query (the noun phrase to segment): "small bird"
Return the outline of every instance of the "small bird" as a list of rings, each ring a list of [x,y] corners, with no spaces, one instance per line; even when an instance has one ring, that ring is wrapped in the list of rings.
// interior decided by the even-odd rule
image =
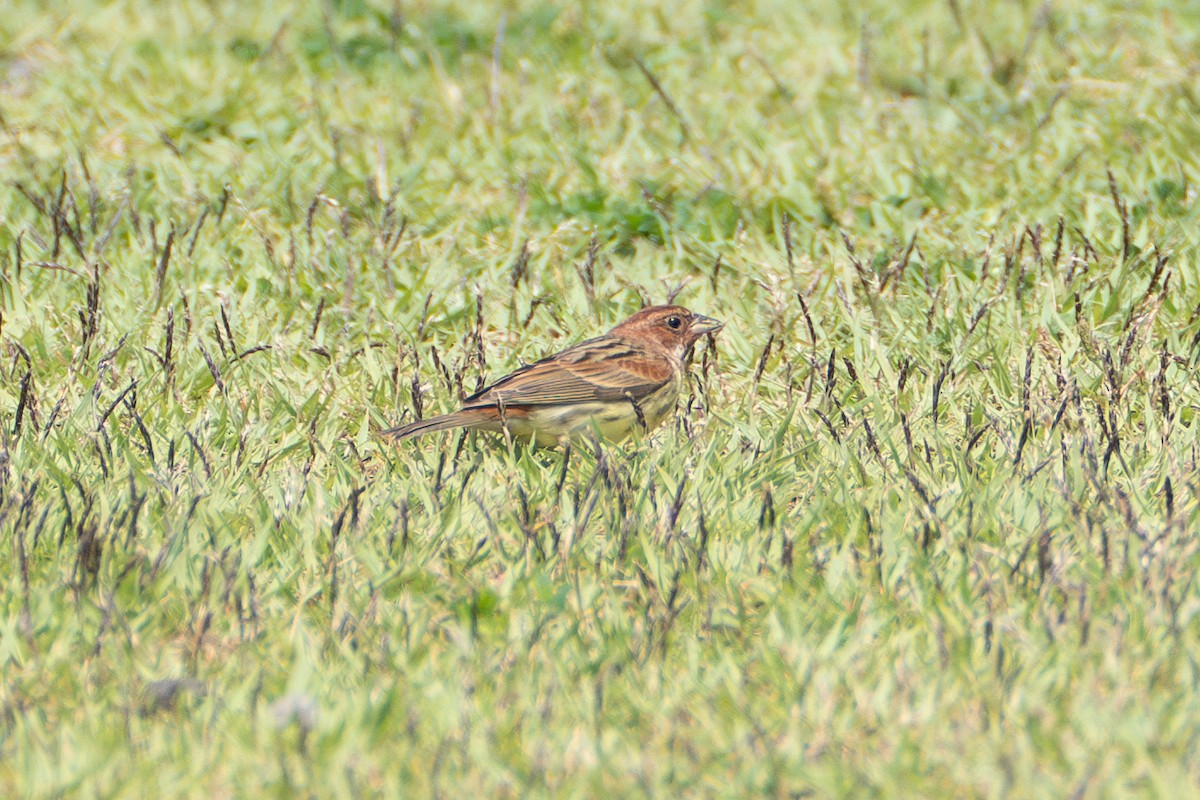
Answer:
[[[506,429],[517,439],[533,439],[538,445],[554,445],[570,438],[595,432],[610,440],[620,441],[636,430],[649,431],[662,422],[675,405],[684,377],[684,358],[700,337],[723,329],[724,323],[676,305],[646,307],[601,336],[585,341],[519,369],[465,399],[461,410],[407,424],[382,433],[399,441],[427,433],[456,428],[501,432]]]

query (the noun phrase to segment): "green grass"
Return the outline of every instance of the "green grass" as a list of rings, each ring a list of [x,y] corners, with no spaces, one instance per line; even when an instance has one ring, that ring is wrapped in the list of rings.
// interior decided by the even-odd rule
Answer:
[[[0,17],[0,552],[0,792],[5,796],[661,796],[1166,797],[1200,792],[1197,414],[1200,335],[1199,7],[1148,0],[1023,2],[688,3],[668,11],[648,5],[326,2],[95,3],[18,2]],[[679,302],[729,322],[714,347],[700,346],[679,417],[648,441],[570,452],[510,449],[498,437],[442,435],[394,446],[375,437],[378,429],[451,407],[482,381],[589,335],[678,290]]]

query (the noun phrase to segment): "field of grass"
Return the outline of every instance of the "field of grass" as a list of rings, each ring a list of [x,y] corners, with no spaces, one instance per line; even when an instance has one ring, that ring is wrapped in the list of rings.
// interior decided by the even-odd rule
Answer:
[[[1166,797],[1200,792],[1200,480],[1196,468],[1200,416],[1200,5],[1160,0],[959,0],[844,2],[516,3],[356,0],[251,3],[15,0],[0,16],[0,519],[0,795],[7,797],[681,797]],[[644,304],[671,298],[729,324],[696,352],[678,416],[647,441],[563,451],[510,447],[499,437],[441,434],[394,446],[378,430],[446,409],[489,378],[607,328]]]

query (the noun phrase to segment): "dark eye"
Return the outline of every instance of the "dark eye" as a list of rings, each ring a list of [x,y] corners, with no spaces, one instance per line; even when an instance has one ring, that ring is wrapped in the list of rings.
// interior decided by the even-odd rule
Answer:
[[[678,316],[673,316],[668,318],[666,322],[667,326],[674,330],[679,330],[682,326],[682,321]]]

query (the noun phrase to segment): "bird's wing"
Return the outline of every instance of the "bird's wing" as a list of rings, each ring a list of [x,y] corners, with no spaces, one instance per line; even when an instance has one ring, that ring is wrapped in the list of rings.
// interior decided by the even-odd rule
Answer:
[[[586,341],[550,357],[526,366],[464,400],[464,409],[502,404],[506,406],[559,405],[580,402],[608,402],[626,399],[638,400],[657,391],[673,379],[675,367],[669,359],[646,351],[627,341],[612,337],[601,337]]]

